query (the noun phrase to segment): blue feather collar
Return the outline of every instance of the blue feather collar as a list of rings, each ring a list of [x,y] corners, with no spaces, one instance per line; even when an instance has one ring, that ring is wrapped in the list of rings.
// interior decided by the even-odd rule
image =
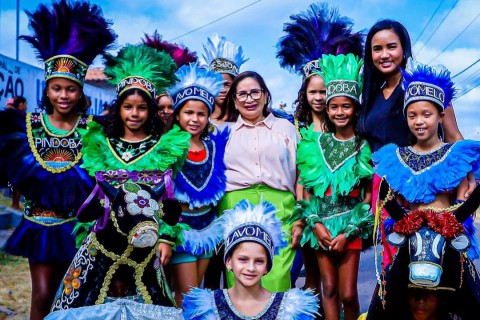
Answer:
[[[375,171],[379,176],[384,177],[393,189],[401,194],[407,201],[415,203],[423,203],[427,204],[435,200],[437,194],[450,191],[458,187],[462,180],[466,177],[469,172],[479,172],[480,166],[480,142],[469,140],[464,140],[451,144],[445,144],[441,147],[433,151],[426,153],[421,153],[417,152],[410,147],[406,147],[398,148],[395,144],[390,144],[385,146],[372,155],[372,159],[375,165]]]
[[[229,135],[229,130],[223,130],[214,135],[212,133],[208,138],[203,141],[207,152],[207,156],[205,160],[201,162],[186,161],[182,169],[177,175],[175,179],[175,197],[178,201],[189,204],[190,209],[199,208],[205,206],[217,205],[218,201],[224,196],[226,184],[225,165],[223,161],[225,148]]]

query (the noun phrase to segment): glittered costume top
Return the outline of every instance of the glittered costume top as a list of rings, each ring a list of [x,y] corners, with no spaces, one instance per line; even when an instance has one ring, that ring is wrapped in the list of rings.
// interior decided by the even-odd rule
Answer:
[[[7,179],[25,198],[24,218],[21,223],[7,243],[5,249],[12,254],[27,257],[32,261],[50,262],[55,261],[70,261],[75,253],[74,239],[71,235],[75,218],[75,213],[91,191],[94,185],[93,181],[85,170],[79,167],[83,157],[80,149],[82,145],[81,131],[85,131],[89,118],[79,115],[77,122],[69,132],[60,130],[50,125],[47,114],[33,113],[23,114],[13,110],[8,110],[0,113],[0,167]]]
[[[311,291],[303,291],[299,289],[291,289],[286,292],[273,293],[270,299],[264,309],[256,315],[252,316],[245,316],[238,311],[233,304],[226,289],[213,291],[206,289],[193,288],[189,293],[184,296],[183,308],[185,318],[195,320],[226,320],[255,319],[269,320],[272,319],[284,320],[315,319],[315,315],[318,310],[318,301],[317,297],[313,295]]]
[[[84,162],[83,166],[92,176],[96,176],[97,180],[104,180],[116,188],[128,181],[153,186],[164,183],[166,188],[165,194],[166,198],[173,199],[173,193],[172,174],[176,174],[180,169],[185,159],[189,144],[190,135],[176,126],[160,137],[156,136],[150,136],[140,141],[129,141],[121,138],[105,137],[102,126],[97,123],[91,122],[87,133],[83,138],[85,142],[82,151],[84,155]],[[164,242],[172,244],[174,235],[166,233],[162,237]]]
[[[412,147],[398,147],[393,144],[386,145],[373,155],[372,159],[375,165],[375,172],[380,176],[385,177],[391,188],[402,195],[408,202],[415,203],[422,203],[427,204],[435,200],[437,194],[451,191],[458,187],[463,179],[471,172],[478,173],[480,168],[480,142],[469,140],[463,140],[453,143],[446,143],[437,149],[430,152],[423,153],[415,151]]]
[[[206,155],[204,159],[200,161],[186,160],[181,170],[177,175],[175,179],[175,199],[184,204],[189,204],[189,210],[183,210],[181,218],[182,224],[187,226],[182,230],[182,236],[177,240],[181,240],[176,248],[176,252],[184,252],[195,255],[200,255],[212,252],[220,243],[222,239],[223,230],[220,219],[218,220],[217,204],[221,199],[225,192],[226,183],[225,166],[223,160],[225,149],[229,134],[229,129],[224,129],[223,131],[219,131],[215,134],[210,134],[208,138],[202,140],[205,150]]]
[[[80,166],[82,158],[81,148],[82,144],[81,131],[85,132],[89,118],[80,116],[74,127],[68,132],[63,132],[50,125],[46,114],[34,113],[28,113],[25,120],[20,118],[21,114],[13,110],[1,112],[2,126],[0,133],[0,166],[5,172],[8,179],[29,202],[29,207],[32,211],[35,207],[61,212],[69,217],[73,216],[92,188],[93,184],[87,173]]]
[[[300,201],[301,208],[297,210],[293,219],[304,218],[310,226],[314,227],[315,223],[319,222],[325,225],[330,231],[333,237],[345,232],[349,235],[354,234],[363,238],[368,237],[370,225],[369,205],[362,203],[360,185],[361,179],[372,179],[373,169],[369,162],[372,153],[366,141],[361,141],[359,151],[357,151],[354,138],[345,141],[336,139],[332,133],[321,133],[313,131],[313,125],[307,130],[302,130],[303,138],[299,145],[297,153],[297,161],[300,172],[300,181],[311,194],[309,201]],[[318,248],[318,241],[316,241],[312,231],[305,229],[302,244],[309,242],[312,247]]]
[[[78,214],[80,220],[98,219],[93,230],[83,242],[71,263],[54,300],[52,311],[105,303],[113,295],[109,292],[116,281],[124,282],[124,287],[132,290],[133,300],[148,304],[172,306],[174,302],[164,274],[162,266],[158,263],[159,253],[158,248],[159,242],[170,243],[170,235],[163,234],[162,227],[168,223],[175,224],[181,212],[176,213],[170,202],[160,200],[164,195],[173,196],[171,181],[172,169],[176,171],[181,165],[188,150],[190,135],[176,127],[160,137],[150,136],[140,141],[131,141],[106,137],[101,126],[97,123],[91,121],[88,132],[83,136],[84,144],[83,150],[85,161],[83,165],[91,175],[95,175],[98,183]]]
[[[143,184],[155,185],[155,176],[158,171],[165,171],[171,167],[175,173],[179,171],[184,161],[189,144],[190,135],[176,127],[171,130],[160,137],[150,136],[140,141],[130,141],[119,138],[106,137],[103,132],[103,128],[98,123],[92,122],[89,126],[89,132],[84,136],[85,146],[82,150],[84,154],[84,163],[83,167],[88,170],[89,174],[93,176],[99,171],[122,175],[122,172],[130,171],[130,174],[123,176],[126,180],[131,179],[135,181],[139,178]],[[124,180],[108,181],[116,185]],[[134,177],[131,175],[136,175],[138,172],[138,176]]]

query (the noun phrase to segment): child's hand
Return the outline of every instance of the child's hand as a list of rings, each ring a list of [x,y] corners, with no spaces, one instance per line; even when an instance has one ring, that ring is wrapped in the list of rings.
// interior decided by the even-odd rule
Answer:
[[[160,254],[159,261],[162,266],[164,266],[168,264],[171,258],[172,254],[172,250],[171,245],[170,245],[166,243],[160,243],[158,249]]]
[[[341,254],[342,253],[346,250],[346,247],[349,241],[346,237],[346,235],[347,234],[343,233],[334,238],[331,242],[331,244],[329,248],[329,251]]]
[[[328,249],[331,245],[332,240],[330,231],[322,224],[320,223],[316,223],[315,225],[315,229],[313,229],[313,231],[319,243],[320,247],[324,250],[330,250]]]
[[[304,223],[300,220],[299,220],[295,222],[292,228],[292,241],[291,248],[294,249],[298,247],[299,246],[303,231],[305,227]]]

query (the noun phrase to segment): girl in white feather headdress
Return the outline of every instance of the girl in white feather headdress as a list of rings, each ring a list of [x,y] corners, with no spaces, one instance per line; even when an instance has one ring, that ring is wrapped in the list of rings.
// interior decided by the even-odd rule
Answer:
[[[207,44],[204,45],[204,49],[205,53],[199,59],[199,63],[201,67],[218,73],[223,77],[223,87],[219,94],[215,100],[215,105],[216,107],[211,117],[211,121],[218,125],[223,123],[226,116],[220,117],[223,109],[222,108],[227,93],[235,77],[239,74],[240,66],[248,60],[243,57],[243,48],[228,40],[224,37],[214,33],[208,40]]]
[[[238,203],[222,217],[224,224],[225,263],[228,269],[232,271],[235,277],[235,285],[229,289],[211,291],[194,288],[183,298],[184,318],[189,319],[204,319],[208,320],[219,319],[290,319],[314,319],[318,308],[318,298],[310,291],[303,291],[299,289],[291,289],[286,292],[271,292],[262,287],[261,281],[263,276],[271,270],[273,263],[273,256],[278,253],[280,249],[288,245],[282,230],[282,222],[275,217],[276,208],[266,200],[255,206],[245,199]]]

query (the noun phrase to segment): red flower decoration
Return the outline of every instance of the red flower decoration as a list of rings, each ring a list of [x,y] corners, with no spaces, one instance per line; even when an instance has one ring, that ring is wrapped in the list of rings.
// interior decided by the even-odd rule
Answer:
[[[413,210],[394,224],[393,231],[401,234],[408,235],[414,234],[416,232],[423,226],[427,226],[448,240],[453,238],[459,234],[464,233],[463,225],[456,219],[455,215],[450,212],[436,212],[432,210]]]

